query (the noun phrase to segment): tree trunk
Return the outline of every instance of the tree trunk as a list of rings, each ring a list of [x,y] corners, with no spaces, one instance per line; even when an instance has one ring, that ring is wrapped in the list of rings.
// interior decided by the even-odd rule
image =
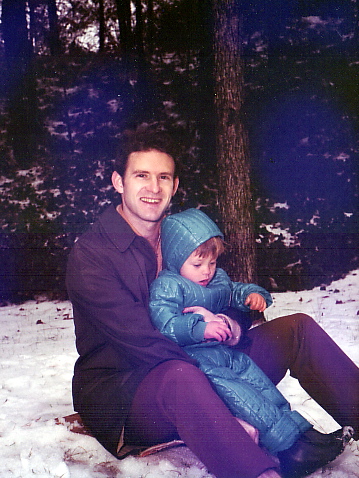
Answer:
[[[142,4],[141,0],[135,0],[136,14],[135,40],[136,42],[136,50],[139,57],[142,58],[144,55],[143,29],[143,17]]]
[[[147,18],[147,34],[146,36],[147,40],[146,44],[149,57],[151,57],[154,51],[155,39],[154,17],[154,15],[153,0],[148,0],[147,5],[147,10],[146,14]]]
[[[117,13],[120,33],[119,35],[120,41],[120,48],[123,54],[127,54],[131,50],[132,46],[131,23],[131,6],[129,0],[116,0]]]
[[[37,39],[36,24],[36,8],[35,1],[33,0],[28,0],[29,25],[29,41],[32,47],[33,51],[36,51],[37,47],[37,43],[38,37]]]
[[[354,47],[358,48],[359,42],[359,9],[358,0],[355,0],[354,5],[354,40],[353,38]]]
[[[48,9],[49,25],[49,43],[50,51],[51,55],[55,56],[61,53],[61,44],[59,34],[58,20],[57,11],[56,0],[47,0]]]
[[[9,122],[7,130],[8,140],[12,147],[14,157],[19,167],[26,168],[31,165],[36,155],[36,135],[38,131],[38,123],[36,117],[37,110],[36,87],[35,77],[31,69],[32,51],[26,19],[26,0],[2,0],[2,21],[6,63],[6,71],[3,77],[5,82],[4,86],[7,99],[7,107],[9,118]]]
[[[102,0],[98,0],[98,4],[99,8],[98,8],[99,28],[99,52],[104,52],[105,48],[105,24],[104,5],[104,1]]]
[[[215,22],[214,33],[216,131],[219,184],[219,207],[226,241],[230,247],[225,257],[227,270],[232,279],[238,281],[253,282],[255,278],[255,249],[253,215],[251,202],[250,171],[247,135],[243,123],[242,112],[243,108],[243,68],[241,57],[240,17],[236,0],[214,0],[214,18]]]
[[[24,61],[27,62],[30,56],[31,46],[29,39],[26,17],[26,0],[2,0],[2,26],[3,36],[7,66],[11,71],[18,70],[22,72],[24,68]]]
[[[135,67],[137,71],[137,80],[135,88],[134,106],[135,117],[140,121],[148,121],[153,117],[155,110],[156,112],[155,103],[157,98],[150,65],[147,61],[147,57],[144,45],[144,17],[143,8],[141,0],[135,0],[135,15],[136,19],[135,34]]]

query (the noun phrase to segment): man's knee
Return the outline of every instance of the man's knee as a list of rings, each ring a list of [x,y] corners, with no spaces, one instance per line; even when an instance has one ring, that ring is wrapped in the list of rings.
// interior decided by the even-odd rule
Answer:
[[[304,313],[296,313],[285,317],[285,320],[288,325],[290,325],[295,328],[299,328],[304,329],[310,328],[315,324],[316,324],[315,320],[310,316]]]

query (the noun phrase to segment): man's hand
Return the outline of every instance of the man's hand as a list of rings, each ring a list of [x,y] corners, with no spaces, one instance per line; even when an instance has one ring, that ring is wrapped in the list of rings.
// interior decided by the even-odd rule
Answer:
[[[207,340],[213,339],[220,342],[223,342],[230,338],[232,338],[232,332],[224,322],[216,320],[218,321],[211,321],[207,323],[204,333],[204,338]]]
[[[263,313],[266,308],[266,302],[265,300],[260,294],[256,293],[250,293],[245,302],[245,305],[250,306],[251,311],[252,310],[256,310]]]
[[[220,319],[214,314],[205,308],[200,306],[191,306],[193,307],[188,307],[184,308],[182,312],[185,313],[194,313],[202,315],[205,322],[216,321],[218,321],[222,320]]]

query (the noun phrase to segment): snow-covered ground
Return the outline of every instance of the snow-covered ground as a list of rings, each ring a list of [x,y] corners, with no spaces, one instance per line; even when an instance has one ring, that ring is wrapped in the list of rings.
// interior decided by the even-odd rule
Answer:
[[[11,305],[0,308],[1,337],[0,344],[0,477],[85,478],[160,478],[207,478],[212,477],[192,453],[184,446],[144,458],[129,457],[122,461],[118,461],[108,453],[92,437],[71,433],[64,425],[55,425],[55,418],[73,414],[71,399],[71,380],[73,366],[77,356],[75,349],[71,306],[69,302],[49,302],[40,300],[28,302],[20,306]],[[280,293],[274,294],[274,304],[267,312],[268,320],[290,312],[301,311],[312,315],[358,365],[359,363],[359,271],[354,271],[345,278],[327,286],[324,291],[319,288],[309,291]],[[337,427],[334,421],[312,400],[302,390],[294,379],[287,377],[280,383],[280,388],[295,408],[305,415],[318,429],[329,433]],[[359,442],[352,442],[341,456],[324,470],[319,470],[310,476],[320,478],[350,478],[359,477]]]

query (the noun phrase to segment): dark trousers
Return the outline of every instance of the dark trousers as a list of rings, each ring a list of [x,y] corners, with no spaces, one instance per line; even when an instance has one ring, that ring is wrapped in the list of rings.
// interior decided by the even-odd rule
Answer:
[[[217,478],[255,478],[267,469],[277,467],[270,456],[252,441],[242,427],[233,417],[214,391],[206,378],[196,367],[181,361],[169,361],[158,366],[150,372],[140,385],[134,399],[126,427],[125,441],[130,444],[151,445],[180,437],[186,444]],[[352,425],[358,433],[359,400],[358,395],[359,370],[314,320],[304,314],[295,314],[287,317],[282,317],[266,323],[249,331],[251,343],[244,351],[255,361],[275,384],[281,380],[289,369],[292,376],[298,379],[305,390],[342,425]]]

